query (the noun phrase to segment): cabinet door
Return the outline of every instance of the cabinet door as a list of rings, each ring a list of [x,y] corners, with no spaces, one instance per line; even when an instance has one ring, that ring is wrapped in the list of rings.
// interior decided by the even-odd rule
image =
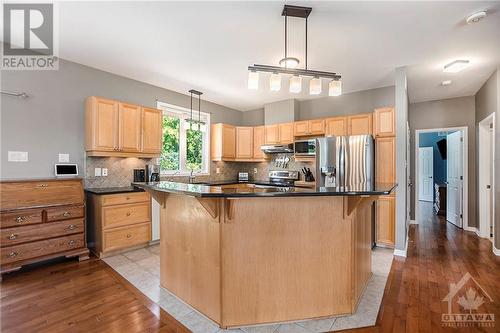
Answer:
[[[375,178],[376,182],[388,183],[395,182],[396,178],[395,167],[395,137],[385,137],[381,138],[375,138]]]
[[[85,120],[86,124],[86,151],[115,151],[118,147],[118,118],[119,113],[118,108],[118,102],[96,97],[91,97],[87,99]]]
[[[254,127],[253,132],[253,158],[256,159],[261,159],[265,158],[264,154],[261,149],[261,147],[265,142],[265,127],[263,126],[257,126],[259,127]]]
[[[294,122],[294,135],[297,136],[305,136],[309,135],[309,121],[297,121],[299,122]]]
[[[373,116],[374,118],[374,135],[377,137],[391,136],[395,136],[395,119],[394,108],[382,108],[378,109],[375,109]]]
[[[395,243],[395,196],[380,196],[376,202],[376,243],[388,246],[393,247]]]
[[[313,120],[309,121],[309,135],[321,135],[325,133],[325,120],[321,119],[316,119],[318,120]]]
[[[325,133],[327,136],[331,135],[338,136],[342,136],[347,135],[347,117],[336,117],[334,118],[330,118],[326,119],[326,129]]]
[[[142,118],[142,107],[130,104],[119,103],[119,150],[123,152],[138,152],[141,150]]]
[[[236,159],[253,159],[253,127],[236,127]]]
[[[236,155],[236,131],[235,127],[230,125],[224,124],[222,124],[222,158],[225,159],[234,159]]]
[[[265,126],[265,143],[268,144],[275,144],[279,143],[279,125],[267,125],[269,126]]]
[[[361,115],[348,116],[348,135],[359,135],[372,134],[372,114],[359,114]]]
[[[143,126],[142,135],[142,152],[147,153],[160,154],[162,146],[162,113],[160,110],[147,108],[142,108],[142,122]]]
[[[285,123],[283,124],[279,124],[279,142],[284,144],[289,143],[293,143],[294,139],[294,128],[293,123]]]

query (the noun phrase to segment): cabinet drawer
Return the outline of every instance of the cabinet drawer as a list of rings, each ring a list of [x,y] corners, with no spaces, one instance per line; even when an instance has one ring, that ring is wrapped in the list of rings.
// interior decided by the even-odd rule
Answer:
[[[47,215],[47,220],[48,222],[60,220],[72,219],[82,217],[84,216],[84,205],[74,206],[58,207],[50,208],[46,209]]]
[[[85,246],[84,233],[45,240],[2,248],[0,251],[1,255],[1,261],[2,265],[14,262],[38,257],[74,249],[82,248]]]
[[[144,203],[131,204],[114,206],[102,207],[102,214],[103,228],[106,229],[112,228],[120,226],[128,225],[150,221],[150,205],[148,201]]]
[[[7,212],[0,212],[0,219],[1,223],[0,226],[1,228],[14,227],[33,224],[40,223],[44,222],[43,221],[42,209],[35,209],[31,210],[22,210]]]
[[[16,244],[40,240],[48,238],[78,233],[82,233],[84,230],[84,219],[74,219],[76,220],[71,220],[27,226],[17,227],[0,230],[1,238],[1,247],[4,247]]]
[[[103,240],[103,252],[115,250],[129,247],[149,242],[151,238],[151,226],[150,222],[145,222],[147,223],[143,223],[131,226],[122,227],[104,231]]]
[[[116,194],[104,195],[101,196],[101,202],[102,206],[116,205],[132,203],[149,201],[150,197],[149,193],[145,192],[135,192],[131,193]]]

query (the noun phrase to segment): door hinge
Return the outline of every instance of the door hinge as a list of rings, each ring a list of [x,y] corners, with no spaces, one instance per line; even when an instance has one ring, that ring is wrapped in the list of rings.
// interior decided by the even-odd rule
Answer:
[[[460,214],[460,218],[462,219],[463,218],[463,214]]]
[[[490,129],[493,129],[493,123],[490,123],[489,126]]]
[[[486,185],[486,189],[491,189],[491,185]]]
[[[463,137],[462,138],[461,136],[460,141],[463,142]]]
[[[460,180],[463,180],[463,176],[460,176]]]

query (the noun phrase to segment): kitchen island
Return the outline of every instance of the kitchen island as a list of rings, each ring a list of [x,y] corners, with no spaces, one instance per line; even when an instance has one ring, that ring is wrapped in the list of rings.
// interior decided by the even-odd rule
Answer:
[[[353,313],[371,275],[371,239],[372,203],[380,195],[388,195],[395,188],[395,184],[364,184],[339,188],[308,188],[260,186],[253,184],[221,184],[213,186],[167,182],[133,184],[150,192],[161,205],[160,248],[160,282],[162,286],[224,328],[258,324],[327,317]]]

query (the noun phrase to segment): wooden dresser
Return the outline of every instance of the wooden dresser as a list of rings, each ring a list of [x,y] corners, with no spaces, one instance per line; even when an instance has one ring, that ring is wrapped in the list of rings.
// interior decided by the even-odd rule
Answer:
[[[94,253],[101,258],[123,251],[148,245],[151,240],[151,198],[149,192],[133,192],[113,194],[96,194],[87,192],[89,224],[89,245]]]
[[[1,256],[1,273],[17,270],[24,265],[61,256],[72,257],[77,257],[81,260],[88,259],[89,252],[86,246],[85,221],[85,204],[82,179],[69,179],[65,180],[47,179],[49,180],[4,181],[0,183],[0,198],[1,206],[0,210]]]

